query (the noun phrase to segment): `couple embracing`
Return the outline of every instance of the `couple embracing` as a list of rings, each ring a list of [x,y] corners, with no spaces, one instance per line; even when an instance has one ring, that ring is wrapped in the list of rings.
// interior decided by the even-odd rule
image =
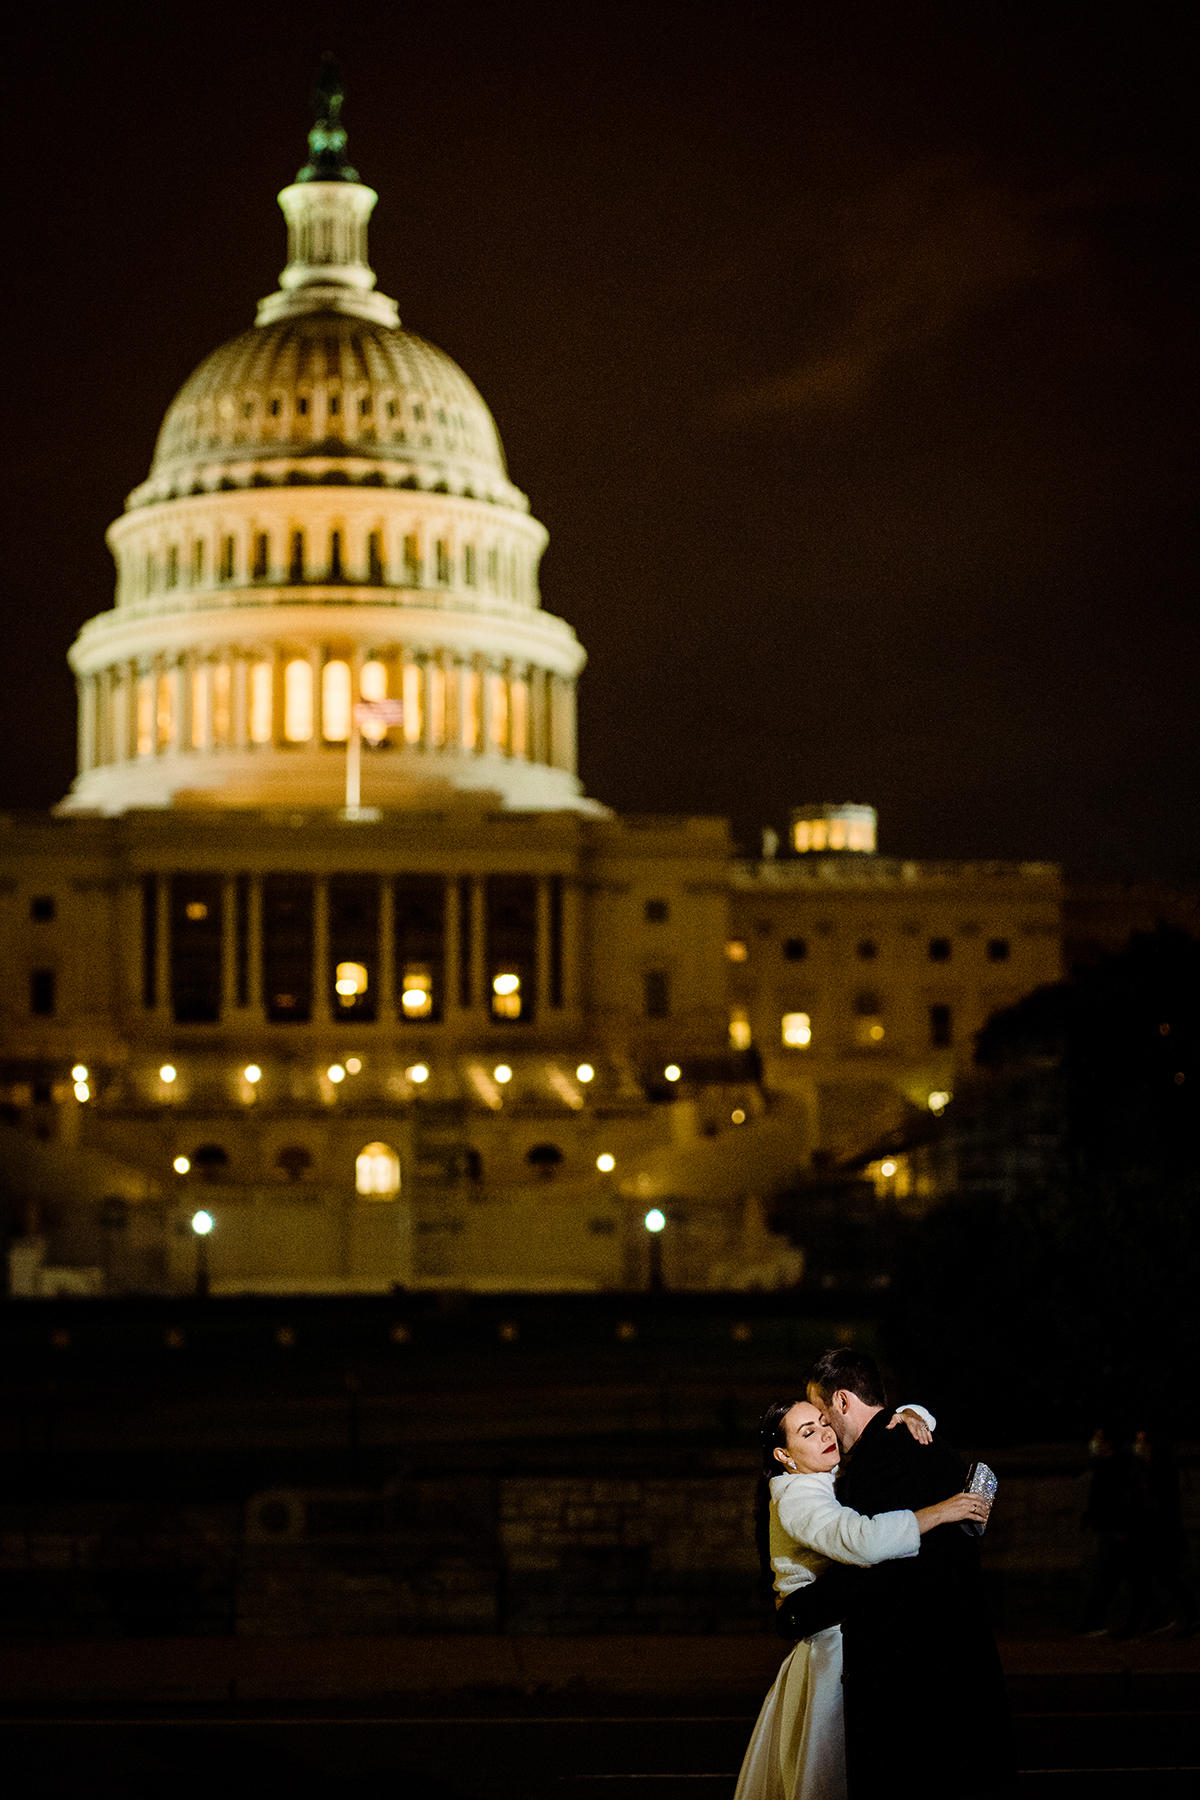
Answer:
[[[815,1366],[803,1400],[773,1405],[763,1417],[759,1549],[775,1587],[779,1634],[796,1642],[762,1708],[740,1775],[734,1800],[893,1800],[897,1792],[915,1792],[934,1800],[1007,1794],[1017,1780],[1012,1731],[998,1654],[984,1608],[977,1533],[987,1521],[988,1501],[964,1491],[965,1465],[935,1434],[935,1421],[922,1407],[887,1407],[879,1371],[870,1358],[850,1350],[828,1351]]]

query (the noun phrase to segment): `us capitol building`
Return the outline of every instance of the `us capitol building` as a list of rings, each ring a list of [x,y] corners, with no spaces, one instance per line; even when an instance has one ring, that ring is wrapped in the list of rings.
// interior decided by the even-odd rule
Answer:
[[[215,351],[184,384],[164,419],[150,471],[107,534],[117,569],[115,605],[87,622],[69,654],[78,685],[78,778],[53,817],[9,816],[1,825],[0,1176],[16,1203],[10,1285],[21,1293],[188,1288],[196,1275],[195,1215],[213,1222],[205,1248],[215,1291],[642,1286],[659,1265],[673,1287],[774,1286],[797,1279],[803,1255],[766,1228],[763,1203],[813,1162],[864,1153],[904,1115],[945,1106],[985,1017],[1060,972],[1062,886],[1051,865],[906,863],[879,856],[870,807],[797,807],[784,851],[738,861],[723,819],[616,816],[583,793],[576,771],[575,689],[586,655],[569,624],[541,609],[537,573],[548,535],[509,476],[495,422],[473,384],[448,356],[403,328],[368,264],[366,227],[377,197],[347,164],[338,91],[328,88],[306,166],[278,198],[288,226],[288,264],[250,329]],[[908,1181],[903,1155],[873,1168],[883,1188]]]

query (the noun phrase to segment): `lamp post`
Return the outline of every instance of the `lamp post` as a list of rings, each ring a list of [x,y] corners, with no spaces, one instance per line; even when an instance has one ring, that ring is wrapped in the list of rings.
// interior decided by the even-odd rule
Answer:
[[[659,1294],[664,1291],[662,1247],[662,1236],[666,1223],[666,1216],[657,1206],[646,1213],[643,1223],[649,1236],[648,1241],[649,1260],[648,1289],[651,1293]]]
[[[204,1210],[198,1210],[190,1221],[196,1244],[196,1260],[195,1291],[197,1298],[207,1298],[209,1291],[208,1238],[214,1227],[213,1215]]]

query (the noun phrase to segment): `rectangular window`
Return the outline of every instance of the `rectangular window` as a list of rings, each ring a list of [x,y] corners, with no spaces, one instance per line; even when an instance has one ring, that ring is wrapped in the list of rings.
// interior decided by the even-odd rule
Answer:
[[[264,1004],[268,1021],[284,1023],[308,1023],[311,1017],[313,961],[313,885],[310,879],[289,875],[266,875],[262,884],[263,983]]]
[[[952,948],[950,940],[945,937],[938,937],[930,940],[928,946],[928,953],[930,960],[942,962],[950,959]]]
[[[509,735],[508,685],[504,676],[499,674],[488,674],[487,687],[490,745],[501,752],[506,751]]]
[[[148,756],[154,754],[155,745],[154,726],[155,686],[153,676],[142,676],[137,681],[136,700],[137,755]]]
[[[384,581],[384,570],[382,548],[382,534],[377,531],[368,534],[368,582],[373,585],[382,585]]]
[[[334,530],[331,534],[330,542],[329,579],[333,582],[339,582],[344,579],[342,543],[342,533],[338,530]]]
[[[173,545],[168,548],[167,559],[167,568],[166,583],[167,587],[172,589],[176,587],[178,583],[179,555],[177,546]]]
[[[930,1031],[930,1042],[932,1047],[941,1048],[951,1047],[952,1041],[952,1008],[946,1004],[934,1004],[929,1007]]]
[[[339,1022],[371,1022],[376,1018],[378,1007],[379,929],[380,898],[378,881],[372,876],[333,876],[328,883],[329,990],[333,1017]]]
[[[463,551],[463,578],[465,586],[476,586],[476,553],[474,545],[466,545]]]
[[[223,920],[222,881],[220,875],[172,875],[170,895],[170,973],[172,1013],[176,1023],[215,1023],[220,1019],[221,1003]]]
[[[254,550],[253,575],[255,579],[265,579],[269,574],[270,567],[269,560],[269,536],[264,533],[258,533],[254,541]]]
[[[436,578],[439,584],[449,584],[451,580],[451,574],[450,553],[448,543],[443,540],[436,540]]]
[[[271,663],[265,661],[254,664],[251,669],[249,735],[254,744],[268,744],[272,737],[273,690],[274,670]]]
[[[656,1019],[669,1017],[670,1009],[669,976],[666,970],[648,970],[643,973],[643,992],[645,1017]]]
[[[235,539],[231,536],[227,536],[223,541],[220,569],[220,579],[224,581],[233,581],[235,573]]]
[[[394,886],[394,964],[396,972],[398,1015],[402,1020],[437,1022],[443,1013],[446,890],[442,877],[425,875],[397,876]]]
[[[36,1016],[52,1016],[56,1009],[56,979],[54,970],[44,969],[34,969],[30,976],[30,1012]]]
[[[480,679],[478,671],[471,669],[462,669],[460,673],[460,733],[462,748],[475,751],[479,741],[479,711]]]
[[[646,922],[658,924],[669,922],[669,903],[662,899],[649,899],[644,904],[644,917]]]
[[[226,744],[230,741],[232,714],[231,699],[232,681],[230,665],[222,663],[215,666],[212,671],[212,723],[213,741],[217,744]]]
[[[493,589],[497,589],[499,584],[499,552],[497,547],[490,547],[487,553],[487,577],[488,585]]]
[[[995,962],[1003,962],[1009,960],[1010,950],[1010,944],[1008,939],[1000,938],[993,938],[988,941],[987,954],[989,960]]]
[[[784,1013],[781,1022],[781,1033],[782,1043],[789,1048],[809,1047],[812,1036],[810,1015],[804,1012]]]
[[[157,957],[158,935],[157,878],[153,875],[147,875],[142,878],[141,891],[142,934],[142,988],[143,1006],[149,1010],[157,1006]]]
[[[291,533],[288,577],[290,582],[294,584],[303,583],[305,576],[305,557],[304,534],[299,530],[295,530]]]
[[[175,740],[175,725],[178,679],[176,671],[167,671],[159,675],[157,683],[156,732],[157,747],[161,751],[170,748]]]
[[[203,540],[195,540],[193,545],[192,568],[192,578],[193,584],[198,586],[203,582],[205,566],[205,546]]]
[[[236,876],[235,889],[235,931],[234,954],[236,1002],[238,1007],[246,1007],[249,1003],[249,935],[250,913],[250,877],[244,874]]]
[[[422,584],[422,560],[420,556],[418,538],[414,535],[407,535],[404,539],[403,551],[405,586],[419,588]]]
[[[474,883],[470,877],[461,877],[458,886],[459,1004],[464,1009],[470,1008],[473,1002],[472,960]]]
[[[200,666],[192,670],[191,685],[191,744],[193,749],[203,749],[208,739],[208,701],[209,695],[207,666]]]
[[[424,724],[422,700],[422,668],[414,663],[405,663],[402,672],[403,735],[407,743],[416,743],[421,740]]]
[[[489,1008],[494,1021],[527,1022],[533,1018],[536,1008],[537,916],[537,884],[533,876],[489,876],[486,881],[486,962]]]

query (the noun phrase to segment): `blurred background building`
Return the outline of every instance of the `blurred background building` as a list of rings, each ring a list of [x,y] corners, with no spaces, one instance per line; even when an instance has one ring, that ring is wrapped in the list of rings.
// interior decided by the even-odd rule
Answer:
[[[215,1291],[498,1290],[790,1286],[803,1272],[803,1248],[777,1228],[773,1198],[834,1167],[914,1205],[937,1188],[936,1167],[918,1148],[951,1099],[986,1019],[1063,973],[1072,904],[1053,865],[914,863],[879,854],[869,805],[798,807],[784,845],[768,830],[760,859],[743,859],[720,818],[617,817],[583,793],[576,771],[575,685],[586,656],[569,625],[541,609],[537,573],[547,534],[508,475],[496,426],[480,394],[449,357],[404,329],[367,263],[367,221],[377,198],[347,164],[338,93],[328,89],[306,167],[280,196],[289,231],[289,264],[251,329],[214,352],[186,382],[166,415],[150,472],[108,534],[117,569],[116,605],[87,622],[70,654],[79,693],[79,776],[54,816],[3,820],[0,1179],[7,1197],[15,1292],[182,1290],[196,1279],[195,1214],[213,1218],[205,1272]],[[1108,947],[1132,902],[1090,892],[1076,904],[1085,945]]]

